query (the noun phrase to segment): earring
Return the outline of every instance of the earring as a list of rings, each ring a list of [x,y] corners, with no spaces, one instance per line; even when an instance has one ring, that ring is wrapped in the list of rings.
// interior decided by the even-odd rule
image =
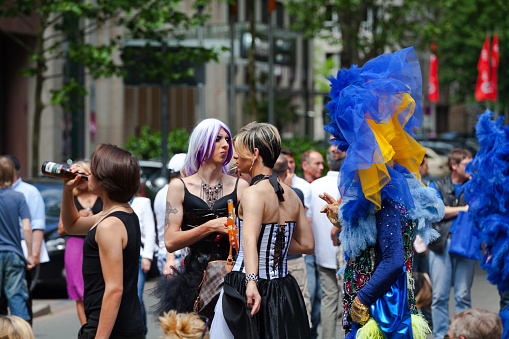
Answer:
[[[251,171],[254,164],[255,159],[253,158],[251,166],[249,170],[250,171]]]

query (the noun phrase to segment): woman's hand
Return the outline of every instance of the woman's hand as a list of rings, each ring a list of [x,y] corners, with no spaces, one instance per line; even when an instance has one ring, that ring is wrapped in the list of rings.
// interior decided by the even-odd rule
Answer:
[[[351,313],[351,317],[353,321],[353,322],[358,323],[361,325],[363,325],[368,321],[371,314],[370,311],[369,307],[363,304],[362,303],[358,297],[359,296],[356,296],[353,303],[352,304]]]
[[[71,180],[64,180],[64,190],[68,190],[71,191],[85,180],[82,176],[78,175],[73,179]],[[75,164],[74,164],[72,165],[71,165],[70,169],[72,173],[81,173],[87,175],[91,174],[88,172],[80,166]]]
[[[326,213],[327,216],[329,220],[336,228],[340,229],[341,227],[340,222],[339,224],[338,213],[339,203],[330,195],[329,194],[324,192],[325,193],[318,196],[328,204],[324,205],[320,211],[322,213]]]
[[[221,217],[219,218],[213,219],[205,223],[210,231],[212,233],[216,232],[224,234],[228,234],[227,219],[226,217]]]
[[[261,297],[258,291],[257,287],[257,283],[254,281],[249,281],[246,287],[246,291],[247,305],[248,308],[251,308],[251,316],[253,316],[259,311],[261,302]]]
[[[336,204],[338,203],[334,197],[333,197],[329,194],[325,192],[323,194],[319,194],[319,198],[320,198],[326,202],[327,204],[332,205]]]

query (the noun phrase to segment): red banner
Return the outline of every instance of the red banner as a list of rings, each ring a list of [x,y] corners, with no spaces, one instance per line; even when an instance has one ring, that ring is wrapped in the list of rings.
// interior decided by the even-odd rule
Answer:
[[[498,34],[496,31],[494,34],[492,46],[491,61],[490,67],[491,73],[491,87],[492,91],[489,98],[493,101],[496,101],[497,95],[497,85],[498,80],[497,75],[497,70],[499,63],[499,47]]]
[[[271,12],[276,9],[276,0],[268,0],[268,12]]]
[[[433,52],[430,57],[430,66],[428,86],[428,97],[429,101],[434,102],[436,102],[435,103],[439,101],[439,92],[437,72],[438,66],[438,60],[435,54]]]
[[[489,36],[487,35],[483,46],[478,64],[478,69],[479,73],[477,81],[475,93],[475,97],[477,101],[489,100],[492,92],[490,74],[489,49]]]

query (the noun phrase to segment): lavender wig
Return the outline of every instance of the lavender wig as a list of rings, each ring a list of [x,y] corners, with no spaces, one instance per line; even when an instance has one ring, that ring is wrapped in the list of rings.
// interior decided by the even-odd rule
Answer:
[[[181,172],[184,177],[190,176],[197,172],[203,162],[211,158],[215,143],[216,138],[220,130],[224,129],[229,137],[229,145],[227,157],[223,164],[223,173],[227,173],[227,167],[233,155],[232,138],[229,128],[224,123],[217,119],[211,118],[199,122],[194,129],[190,137],[188,150],[184,165]]]

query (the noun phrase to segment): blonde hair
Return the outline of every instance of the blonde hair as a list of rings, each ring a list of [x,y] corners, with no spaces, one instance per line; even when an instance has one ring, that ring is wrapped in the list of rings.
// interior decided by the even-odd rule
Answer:
[[[159,317],[160,326],[163,330],[164,336],[161,338],[168,339],[200,339],[205,332],[204,339],[209,339],[209,332],[206,328],[206,323],[195,313],[178,313],[172,310]]]
[[[255,148],[257,148],[265,166],[272,169],[281,151],[281,139],[278,131],[276,127],[267,123],[259,123],[255,121],[241,128],[241,129],[234,138],[233,144],[236,152],[242,157],[246,157],[246,150],[253,154],[255,153]]]
[[[90,161],[88,160],[81,160],[74,163],[75,165],[80,166],[80,167],[88,172],[90,172]],[[73,189],[73,195],[76,196],[80,195],[80,194],[84,192],[78,188],[78,186]]]
[[[17,316],[11,315],[9,316],[4,316],[0,317],[0,339],[34,339],[34,335],[31,327],[28,322]]]
[[[7,188],[12,186],[14,178],[14,176],[15,170],[13,161],[7,157],[3,156],[0,156],[0,188]]]

